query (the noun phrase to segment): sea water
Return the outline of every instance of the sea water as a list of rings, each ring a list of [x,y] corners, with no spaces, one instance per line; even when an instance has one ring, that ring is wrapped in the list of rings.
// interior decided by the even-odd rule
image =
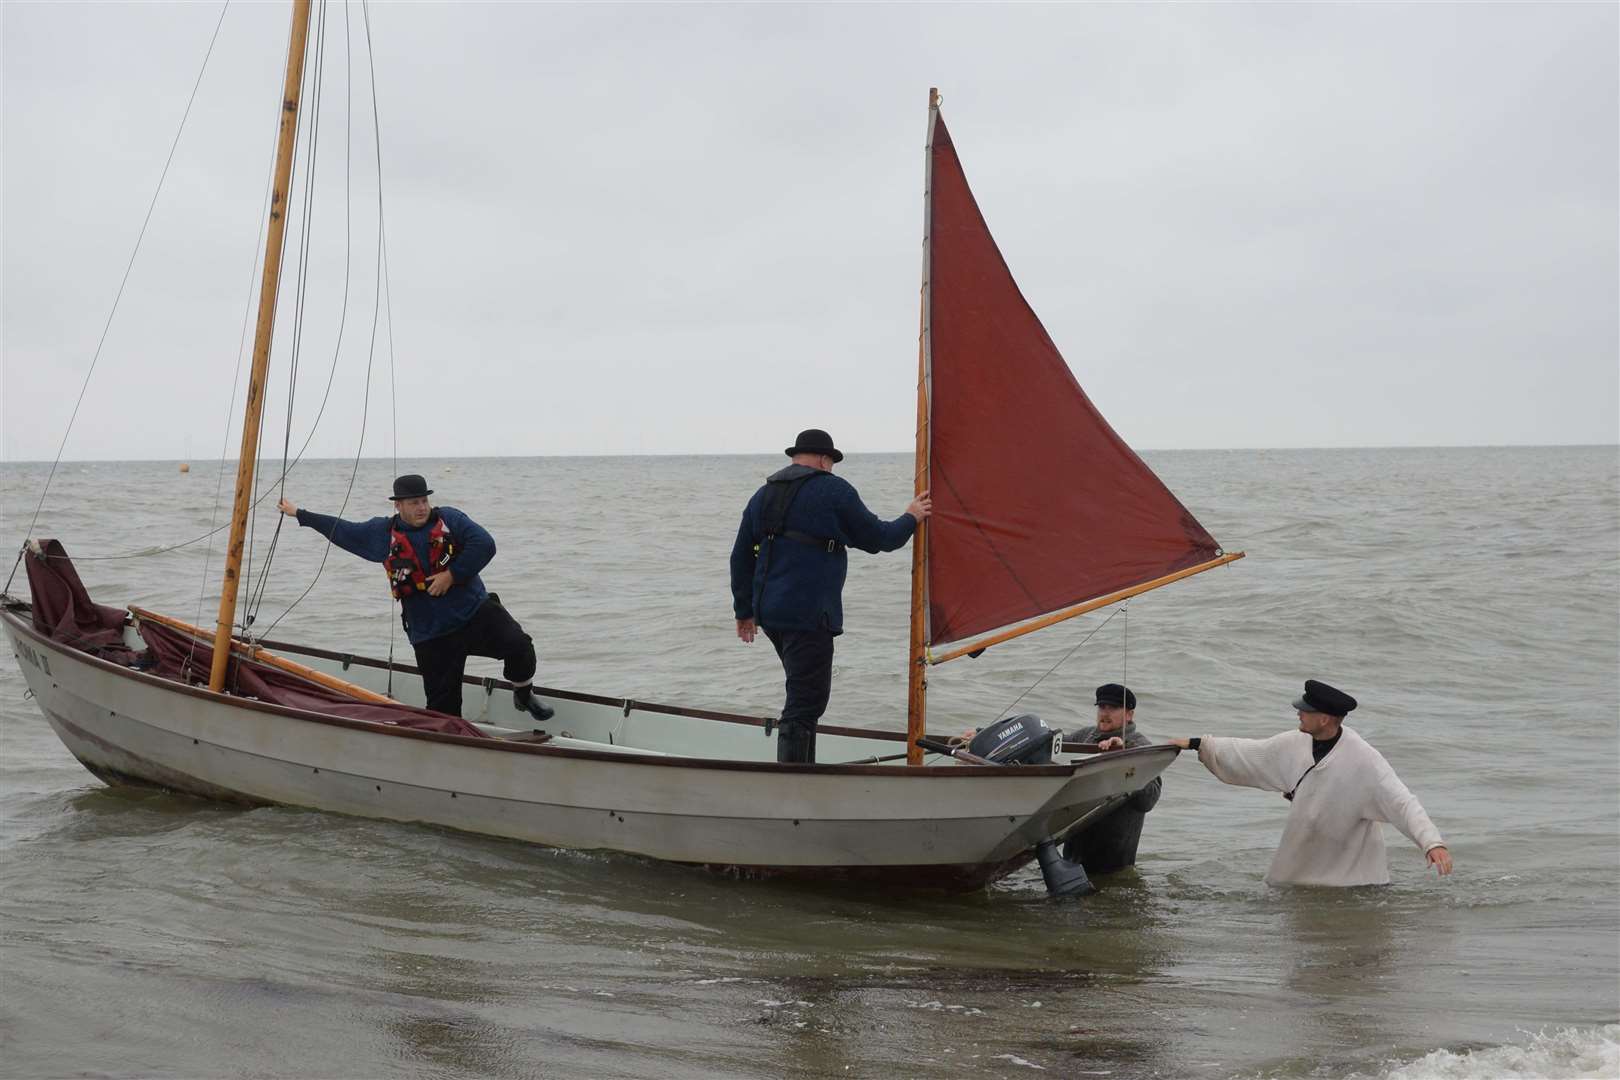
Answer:
[[[0,662],[0,1067],[3,1076],[664,1077],[756,1076],[1461,1077],[1620,1076],[1620,451],[1606,448],[1179,451],[1144,456],[1240,562],[931,672],[931,728],[976,727],[1015,705],[1069,730],[1088,722],[1097,683],[1128,680],[1149,735],[1265,736],[1294,726],[1290,702],[1307,676],[1342,686],[1363,703],[1349,722],[1383,752],[1447,837],[1457,872],[1440,880],[1406,839],[1387,828],[1393,885],[1353,890],[1278,889],[1262,882],[1288,807],[1278,795],[1220,785],[1188,754],[1170,768],[1137,863],[1085,901],[1050,901],[1033,869],[966,897],[918,897],[729,878],[610,854],[546,849],[429,828],[288,809],[245,810],[160,793],[105,788],[70,757],[45,725],[12,661]],[[726,565],[742,504],[780,456],[306,461],[285,480],[295,503],[356,519],[383,513],[394,471],[425,472],[437,494],[490,528],[500,549],[483,576],[538,641],[543,685],[763,715],[780,706],[780,670],[768,647],[735,640]],[[32,533],[62,538],[95,598],[212,623],[222,538],[164,552],[221,521],[231,483],[214,462],[63,463]],[[279,521],[271,482],[254,524],[251,581],[269,566],[254,628],[314,645],[409,658],[379,570]],[[904,724],[908,555],[853,555],[828,722],[894,728]],[[910,496],[909,456],[856,454],[839,467],[880,514],[897,515]],[[0,465],[0,533],[16,544],[28,528],[48,465]]]

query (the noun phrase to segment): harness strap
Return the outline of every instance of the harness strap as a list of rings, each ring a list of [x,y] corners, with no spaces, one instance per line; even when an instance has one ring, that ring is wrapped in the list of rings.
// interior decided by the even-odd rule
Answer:
[[[788,514],[800,491],[809,481],[825,474],[820,471],[813,471],[788,482],[772,485],[770,496],[761,511],[761,525],[765,539],[786,539],[808,546],[823,548],[830,554],[844,549],[844,545],[836,539],[816,536],[786,527]]]
[[[812,471],[785,483],[777,483],[770,486],[770,495],[762,509],[761,522],[764,533],[768,537],[780,534],[784,529],[789,511],[799,492],[807,482],[822,474],[818,471]]]
[[[837,540],[828,538],[821,538],[796,530],[784,529],[775,534],[776,538],[793,541],[804,545],[823,549],[829,553],[836,553],[845,549],[845,545]]]

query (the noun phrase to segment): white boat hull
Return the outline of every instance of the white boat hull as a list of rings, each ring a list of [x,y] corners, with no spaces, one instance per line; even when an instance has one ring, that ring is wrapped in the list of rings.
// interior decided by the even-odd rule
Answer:
[[[592,733],[598,741],[567,738],[537,744],[436,734],[317,714],[208,692],[111,664],[44,637],[13,610],[2,616],[28,686],[61,741],[91,772],[110,783],[134,783],[248,804],[280,804],[389,820],[429,823],[474,833],[575,849],[609,850],[671,861],[774,872],[890,879],[919,887],[972,888],[1027,862],[1035,844],[1060,834],[1109,797],[1142,787],[1175,759],[1173,747],[1149,747],[1038,767],[854,765],[785,766],[739,757],[769,751],[755,721],[557,692],[558,729]],[[739,752],[728,758],[683,756],[649,738],[623,745],[637,729],[678,740],[684,727],[703,731],[702,750],[723,746]],[[878,755],[900,747],[891,737],[830,736],[822,737],[822,757]],[[488,685],[479,706],[487,713],[509,695]]]

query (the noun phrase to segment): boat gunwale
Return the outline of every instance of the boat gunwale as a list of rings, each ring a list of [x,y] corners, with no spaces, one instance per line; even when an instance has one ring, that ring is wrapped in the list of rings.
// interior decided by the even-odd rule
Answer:
[[[0,616],[13,632],[32,640],[51,651],[145,685],[236,708],[381,735],[417,739],[486,750],[628,764],[693,768],[706,771],[740,771],[922,779],[949,778],[1048,779],[1072,777],[1099,757],[1067,764],[1010,766],[957,763],[946,765],[809,764],[747,761],[591,750],[428,731],[338,716],[219,693],[120,665],[44,635],[17,613],[27,604],[8,596],[0,599]],[[1155,745],[1111,751],[1106,758],[1111,761],[1168,750],[1179,753],[1173,746]],[[759,726],[761,721],[746,717],[704,716],[672,706],[660,706],[656,711]],[[565,691],[555,696],[592,700]],[[607,698],[600,703],[613,704],[627,700]],[[636,707],[652,709],[650,703],[634,702]],[[865,734],[861,729],[842,729],[848,733]]]

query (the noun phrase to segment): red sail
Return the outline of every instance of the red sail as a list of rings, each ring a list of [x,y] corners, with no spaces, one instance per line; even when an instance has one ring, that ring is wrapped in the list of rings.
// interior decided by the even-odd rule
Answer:
[[[936,644],[955,641],[1163,577],[1217,557],[1218,544],[1094,408],[1018,288],[977,206],[942,118],[935,112],[930,151],[926,360],[931,388],[929,476],[934,512],[927,531],[928,642]]]

